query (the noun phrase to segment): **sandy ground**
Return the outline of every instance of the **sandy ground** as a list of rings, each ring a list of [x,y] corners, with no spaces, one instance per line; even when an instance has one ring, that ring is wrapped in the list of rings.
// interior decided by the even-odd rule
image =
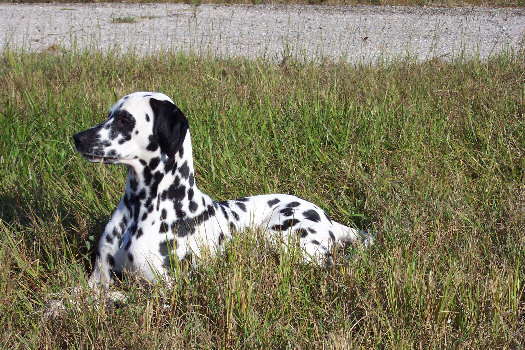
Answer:
[[[154,54],[168,50],[193,51],[202,54],[229,56],[264,57],[277,60],[290,56],[301,59],[341,58],[354,63],[410,56],[419,60],[477,55],[484,58],[505,49],[517,50],[525,44],[525,9],[453,8],[346,6],[265,5],[247,6],[230,6],[165,4],[0,4],[0,47],[21,48],[28,50],[41,50],[63,48],[97,48],[105,51],[114,49],[123,52],[132,50],[140,54]],[[134,23],[121,23],[124,18],[133,18]]]

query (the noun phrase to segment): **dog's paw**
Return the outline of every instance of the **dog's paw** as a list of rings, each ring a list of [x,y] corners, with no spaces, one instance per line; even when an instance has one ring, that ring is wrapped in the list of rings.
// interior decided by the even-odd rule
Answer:
[[[111,308],[121,308],[127,304],[128,298],[123,292],[117,291],[105,291],[107,292],[103,293],[105,300],[107,306]]]
[[[122,291],[102,290],[93,290],[89,289],[85,290],[76,286],[75,288],[67,289],[62,292],[50,294],[46,299],[45,305],[43,311],[44,318],[54,318],[65,315],[68,310],[75,310],[80,311],[80,305],[91,305],[97,310],[102,307],[106,307],[110,309],[116,309],[121,308],[127,304],[128,298]]]
[[[45,301],[45,304],[43,312],[44,318],[55,318],[66,314],[68,307],[76,305],[80,295],[82,291],[77,287],[69,288],[59,293],[53,293],[48,295]]]

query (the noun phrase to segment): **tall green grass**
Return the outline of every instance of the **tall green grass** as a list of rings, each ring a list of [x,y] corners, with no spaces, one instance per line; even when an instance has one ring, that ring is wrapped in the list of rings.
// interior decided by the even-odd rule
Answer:
[[[525,341],[525,235],[525,190],[524,57],[521,53],[499,55],[489,60],[411,62],[358,66],[328,61],[318,64],[215,59],[173,54],[141,58],[137,56],[71,52],[41,53],[4,52],[0,57],[0,315],[1,348],[320,348],[520,348]],[[71,135],[104,119],[109,107],[122,95],[138,90],[162,91],[171,97],[190,119],[198,186],[218,200],[271,192],[293,193],[317,203],[339,222],[377,232],[376,245],[365,251],[355,251],[350,258],[339,257],[335,268],[325,269],[300,264],[297,253],[277,253],[253,232],[234,240],[225,255],[201,262],[195,270],[177,269],[174,289],[128,282],[119,288],[131,297],[127,307],[116,310],[91,304],[82,299],[66,307],[67,313],[55,318],[43,317],[47,295],[84,284],[94,246],[124,189],[124,168],[87,164],[73,149]]]

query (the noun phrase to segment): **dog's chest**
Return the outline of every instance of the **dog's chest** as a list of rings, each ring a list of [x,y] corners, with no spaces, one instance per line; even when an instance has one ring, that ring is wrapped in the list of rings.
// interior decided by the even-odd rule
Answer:
[[[130,213],[132,218],[139,218],[130,222],[124,233],[122,243],[115,257],[117,263],[115,269],[120,272],[124,270],[135,271],[150,279],[158,272],[170,267],[170,263],[175,259],[181,260],[191,255],[200,256],[203,248],[216,253],[225,239],[231,237],[228,219],[220,215],[210,207],[201,211],[196,215],[182,219],[177,217],[172,203],[165,203],[161,202],[157,208],[145,215],[147,208],[142,209],[137,216]]]

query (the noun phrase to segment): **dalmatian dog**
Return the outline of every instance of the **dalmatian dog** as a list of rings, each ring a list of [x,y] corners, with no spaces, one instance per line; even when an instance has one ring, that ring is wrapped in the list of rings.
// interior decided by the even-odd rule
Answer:
[[[327,214],[316,205],[295,196],[282,194],[268,194],[223,201],[216,201],[198,189],[196,185],[188,120],[169,97],[161,93],[138,92],[122,97],[109,111],[108,119],[102,123],[73,136],[76,148],[87,161],[127,165],[127,176],[125,192],[100,238],[94,269],[89,279],[89,286],[108,288],[113,282],[114,276],[126,271],[137,273],[148,281],[155,281],[161,278],[169,279],[169,273],[175,259],[182,260],[192,255],[197,259],[205,248],[212,253],[220,253],[225,243],[236,233],[248,228],[259,228],[272,240],[296,238],[304,254],[305,260],[320,263],[330,261],[330,253],[334,245],[346,242],[360,242],[365,246],[374,242],[370,235],[345,226],[330,219]]]

